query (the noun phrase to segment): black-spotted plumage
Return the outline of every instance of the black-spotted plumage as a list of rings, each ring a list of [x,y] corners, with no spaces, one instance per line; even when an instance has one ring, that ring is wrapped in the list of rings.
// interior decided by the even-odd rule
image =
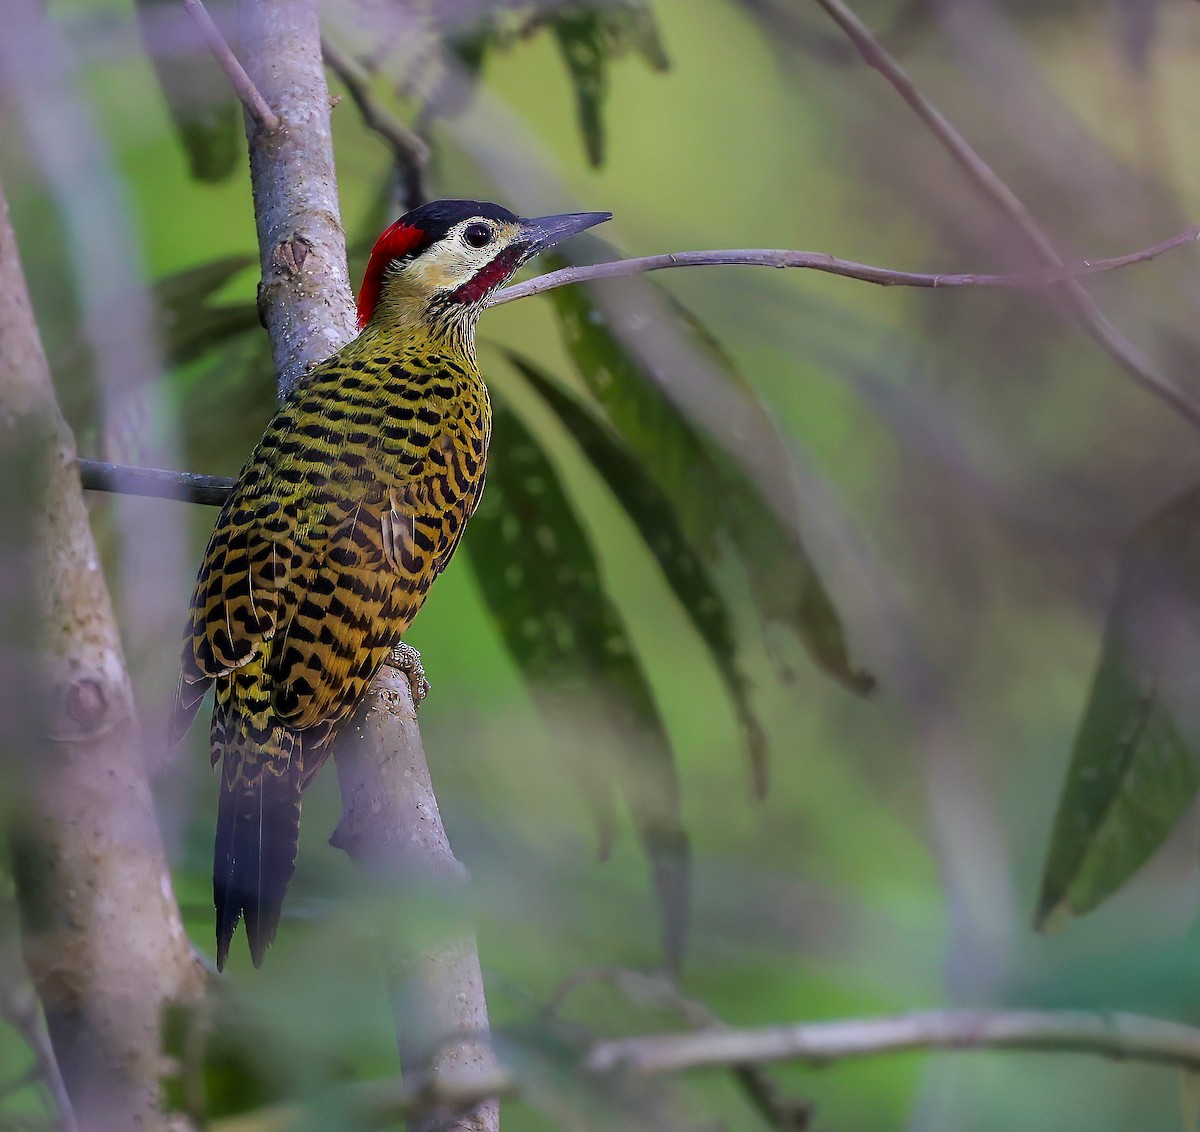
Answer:
[[[223,967],[238,919],[243,916],[256,966],[275,936],[285,891],[294,870],[302,791],[329,755],[337,733],[407,629],[436,577],[448,562],[483,491],[491,409],[474,354],[474,327],[488,296],[536,251],[608,217],[599,213],[523,220],[493,204],[443,200],[408,214],[385,231],[375,246],[359,298],[361,334],[302,381],[281,404],[221,511],[198,575],[185,641],[173,725],[176,741],[187,730],[209,686],[216,690],[210,743],[212,760],[222,764],[214,869],[218,967]]]

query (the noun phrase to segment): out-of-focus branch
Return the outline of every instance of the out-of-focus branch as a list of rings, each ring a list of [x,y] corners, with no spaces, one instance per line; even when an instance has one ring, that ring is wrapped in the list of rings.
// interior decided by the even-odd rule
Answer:
[[[346,852],[361,869],[414,892],[437,893],[441,915],[448,917],[453,905],[465,903],[466,871],[454,856],[443,827],[422,746],[408,677],[392,667],[384,667],[339,741],[337,764],[344,811],[330,843]],[[436,1099],[435,1081],[448,1077],[458,1081],[494,1081],[495,1062],[486,1038],[488,1023],[482,975],[471,925],[461,918],[452,929],[444,930],[431,949],[429,937],[417,924],[392,957],[391,988],[406,1084]],[[477,1108],[469,1104],[457,1112],[459,1123],[446,1125],[444,1107],[433,1103],[411,1127],[415,1130],[452,1128],[481,1132],[498,1129],[498,1106],[491,1100]]]
[[[278,131],[250,131],[251,170],[263,267],[259,307],[272,341],[282,391],[301,380],[306,370],[349,340],[357,328],[348,278],[331,143],[328,90],[323,69],[316,0],[243,0],[240,6],[243,52],[250,75],[282,118]],[[347,728],[335,756],[343,792],[343,815],[335,840],[361,865],[396,880],[414,875],[460,889],[464,872],[450,850],[435,804],[408,679],[385,666]],[[405,941],[393,941],[391,991],[395,1003],[398,1040],[405,1071],[418,1077],[427,1060],[453,1032],[487,1032],[486,1004],[473,934],[465,926],[434,951],[405,951]],[[486,1047],[467,1052],[457,1047],[433,1058],[432,1071],[490,1064]],[[486,1132],[498,1129],[498,1106],[487,1101],[458,1119],[451,1127]]]
[[[855,1019],[748,1029],[726,1029],[605,1041],[593,1047],[583,1065],[593,1072],[625,1071],[646,1076],[691,1069],[798,1060],[818,1067],[842,1060],[906,1051],[995,1049],[1084,1053],[1175,1066],[1193,1071],[1200,1069],[1200,1028],[1133,1014],[1022,1010],[941,1010],[890,1017]]]
[[[0,1101],[10,1091],[16,1091],[29,1083],[40,1082],[51,1097],[57,1114],[56,1125],[59,1132],[77,1132],[78,1126],[75,1120],[72,1102],[47,1033],[36,994],[26,977],[22,967],[18,976],[14,970],[15,981],[0,987],[0,1015],[24,1040],[34,1055],[35,1065],[24,1077],[16,1079],[0,1088]]]
[[[685,996],[674,981],[659,974],[649,974],[624,968],[599,968],[578,973],[563,981],[551,996],[546,1013],[557,1014],[567,996],[582,986],[601,983],[614,989],[632,1004],[674,1012],[695,1030],[729,1029],[725,1022],[703,1003]],[[812,1109],[806,1101],[786,1094],[764,1066],[751,1062],[731,1066],[734,1078],[753,1107],[771,1127],[786,1132],[801,1132],[809,1127]]]
[[[86,489],[217,506],[223,505],[231,490],[234,482],[232,478],[162,469],[131,466],[81,458],[78,462],[82,485]]]
[[[1067,264],[1049,271],[1007,274],[907,272],[844,260],[825,253],[778,249],[728,249],[668,253],[590,265],[569,266],[502,289],[491,301],[492,306],[539,294],[560,286],[628,276],[676,267],[734,265],[808,269],[881,285],[937,289],[963,287],[1035,289],[1148,261],[1169,251],[1200,240],[1200,228],[1196,226],[1142,250],[1118,257]]]
[[[59,412],[28,296],[5,201],[0,197],[0,453],[12,474],[19,464],[34,494],[25,501],[31,512],[30,543],[24,553],[36,623],[30,627],[28,668],[35,673],[29,700],[7,718],[26,792],[14,813],[11,844],[26,963],[43,1005],[51,1039],[81,1130],[163,1129],[178,1125],[159,1110],[159,1081],[166,1067],[161,1050],[161,1014],[168,1003],[194,1001],[203,991],[204,974],[191,953],[175,901],[142,757],[131,689],[113,611],[83,502],[72,434]],[[20,650],[21,640],[6,639],[6,650]],[[5,601],[20,601],[19,592],[5,592]]]
[[[422,175],[430,157],[430,149],[422,137],[382,105],[371,88],[368,76],[358,64],[327,40],[322,40],[322,49],[325,62],[345,87],[366,125],[383,139],[391,150],[405,187],[404,196],[407,208],[417,207],[423,200]]]
[[[753,1028],[726,1028],[608,1040],[593,1045],[578,1067],[583,1074],[603,1076],[613,1074],[653,1077],[694,1069],[735,1069],[746,1066],[796,1061],[818,1068],[846,1060],[906,1052],[996,1050],[1079,1053],[1181,1068],[1194,1072],[1200,1069],[1200,1029],[1134,1014],[1023,1010],[937,1010],[914,1014]],[[431,1113],[462,1110],[484,1097],[521,1095],[520,1077],[502,1070],[468,1077],[437,1073],[419,1085],[370,1084],[345,1091],[344,1104],[367,1126],[386,1127],[397,1120]]]
[[[225,38],[214,22],[201,0],[182,0],[183,5],[197,25],[201,34],[217,62],[224,71],[242,104],[261,129],[272,131],[278,128],[279,119],[269,106],[236,57]]]
[[[1031,248],[1046,262],[1056,269],[1067,266],[1054,244],[1023,203],[949,120],[921,93],[896,60],[842,0],[815,0],[847,35],[867,65],[878,71],[929,129],[987,199],[1010,220]],[[1170,405],[1192,425],[1200,429],[1200,405],[1164,375],[1157,372],[1149,358],[1107,320],[1083,285],[1070,275],[1060,282],[1061,293],[1080,327],[1111,356],[1134,383]]]

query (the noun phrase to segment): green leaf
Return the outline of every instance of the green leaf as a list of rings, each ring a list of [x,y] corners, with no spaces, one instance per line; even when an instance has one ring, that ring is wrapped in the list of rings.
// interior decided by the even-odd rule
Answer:
[[[274,385],[275,371],[266,336],[259,334],[229,341],[224,347],[177,372],[177,396],[182,447],[187,466],[211,473],[236,473],[259,438],[277,404]]]
[[[1038,927],[1094,908],[1143,865],[1167,837],[1200,790],[1200,491],[1192,491],[1161,512],[1130,539],[1122,559],[1118,591],[1105,628],[1102,656],[1075,741],[1070,766],[1054,824],[1036,917]]]
[[[210,298],[232,278],[255,261],[249,256],[229,256],[183,271],[158,281],[153,288],[158,310],[158,328],[167,362],[175,366],[194,360],[221,345],[248,332],[258,332],[261,326],[255,305],[251,303],[211,304]]]
[[[188,307],[206,302],[221,288],[240,272],[257,263],[257,259],[249,255],[230,255],[189,268],[157,280],[154,285],[155,296],[159,303],[170,308],[179,315],[187,314]]]
[[[267,350],[254,303],[211,305],[208,299],[233,276],[255,261],[251,258],[233,256],[214,261],[158,280],[153,286],[155,333],[166,363],[174,369],[195,361],[217,359],[226,347],[248,339],[251,331]],[[72,328],[72,333],[47,338],[52,368],[64,391],[83,453],[136,462],[144,456],[143,443],[150,420],[145,414],[153,397],[148,390],[130,391],[116,416],[102,414],[101,405],[94,399],[95,379],[91,348],[80,325]],[[216,402],[217,415],[208,426],[221,432],[226,405]],[[182,387],[179,372],[171,378],[176,389]],[[189,417],[182,423],[189,429],[198,422]],[[103,418],[103,427],[97,430],[97,422]]]
[[[620,338],[629,327],[612,328],[583,287],[557,287],[551,294],[566,346],[590,391],[607,413],[614,427],[652,472],[658,484],[671,503],[692,546],[712,560],[723,542],[732,547],[745,568],[754,598],[764,621],[788,626],[826,673],[859,695],[871,692],[875,680],[850,663],[840,618],[797,534],[779,522],[753,482],[675,409]],[[696,319],[678,303],[668,302],[674,331],[699,348],[744,396],[753,397],[748,384]],[[769,416],[764,407],[760,415],[769,428]],[[788,675],[784,664],[776,660],[782,675]],[[674,375],[682,385],[687,375]]]
[[[619,614],[604,591],[595,554],[544,452],[511,407],[495,396],[492,443],[484,501],[471,523],[465,546],[486,603],[506,645],[545,710],[554,713],[562,702],[583,696],[601,703],[605,723],[619,738],[619,757],[611,771],[625,798],[651,865],[660,906],[664,954],[673,970],[681,963],[688,912],[690,851],[681,816],[680,785],[668,736]],[[612,780],[605,777],[602,761],[581,742],[578,752],[589,803],[601,817],[601,841],[611,834]]]
[[[172,1069],[163,1080],[165,1105],[168,1111],[186,1113],[197,1126],[204,1126],[206,1119],[226,1117],[256,1109],[280,1098],[280,1087],[262,1065],[263,1034],[255,1034],[259,1045],[237,1025],[242,1019],[227,1020],[234,1013],[229,996],[218,989],[212,999],[196,1004],[170,1004],[163,1016],[163,1051],[171,1058]],[[217,1003],[225,1010],[224,1014],[217,1010]]]
[[[603,164],[605,139],[602,112],[608,89],[607,67],[599,27],[600,17],[595,11],[585,11],[567,15],[559,15],[553,19],[553,29],[574,87],[579,124],[589,161],[595,168]]]
[[[647,4],[638,0],[620,0],[603,6],[574,5],[546,16],[556,38],[574,88],[579,122],[590,164],[597,167],[603,164],[605,145],[603,112],[608,93],[610,61],[631,47],[638,51],[656,70],[664,70],[669,66],[652,13]]]
[[[475,81],[481,72],[489,49],[493,44],[495,33],[494,23],[485,17],[478,20],[470,22],[465,26],[452,28],[446,33],[446,48],[465,73],[463,77]]]
[[[725,604],[704,563],[688,541],[671,504],[644,465],[609,427],[593,416],[591,412],[527,359],[508,351],[506,357],[550,407],[634,523],[688,617],[707,646],[734,705],[750,758],[757,795],[765,794],[767,775],[766,737],[751,705],[749,683],[737,664],[737,646]]]
[[[212,57],[196,26],[177,0],[135,0],[138,19],[145,44],[172,121],[180,137],[194,179],[215,183],[228,178],[237,167],[242,153],[242,116],[240,103],[221,68]],[[234,24],[233,4],[226,0],[210,0],[206,6],[218,25]]]
[[[664,71],[670,66],[648,0],[580,0],[553,5],[512,3],[496,6],[479,18],[464,18],[454,11],[437,26],[447,53],[456,64],[453,81],[435,83],[426,107],[445,117],[460,111],[479,76],[489,50],[506,51],[544,26],[550,29],[558,45],[573,86],[579,123],[589,161],[594,167],[603,164],[605,145],[604,109],[609,89],[611,61],[633,50],[655,70]]]
[[[261,330],[256,308],[252,303],[211,305],[211,297],[237,274],[256,261],[248,256],[229,256],[157,280],[152,287],[155,310],[155,330],[168,365],[179,365],[189,362],[247,332]],[[90,364],[88,346],[80,335],[66,341],[54,340],[52,361],[56,372],[79,373],[87,371]]]

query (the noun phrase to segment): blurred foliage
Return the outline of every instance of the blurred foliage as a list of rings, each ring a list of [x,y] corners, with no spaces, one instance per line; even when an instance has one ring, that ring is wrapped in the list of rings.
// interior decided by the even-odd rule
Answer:
[[[603,165],[605,154],[604,108],[608,97],[612,62],[629,51],[635,51],[656,71],[667,71],[669,64],[649,0],[609,0],[596,4],[572,0],[550,4],[503,0],[469,21],[451,7],[447,9],[449,19],[441,25],[450,50],[469,76],[479,76],[489,50],[507,50],[545,27],[553,36],[572,82],[580,131],[589,162],[594,166]],[[451,108],[442,104],[442,113]]]
[[[531,362],[511,352],[508,359],[547,404],[624,507],[657,562],[682,609],[705,642],[738,714],[759,793],[765,788],[767,755],[765,733],[752,705],[750,684],[739,664],[730,613],[715,582],[681,528],[671,502],[658,485],[650,469],[582,405]]]
[[[596,166],[603,164],[605,148],[603,112],[608,90],[610,59],[628,46],[633,46],[656,70],[666,70],[669,65],[648,5],[638,0],[622,0],[599,9],[576,5],[575,9],[553,14],[549,20],[575,88],[578,118],[589,161]]]
[[[1190,491],[1132,535],[1123,555],[1117,594],[1105,630],[1102,656],[1077,736],[1052,835],[1037,915],[1038,924],[1051,923],[1066,914],[1088,912],[1127,881],[1158,849],[1192,805],[1200,786],[1200,492]]]
[[[689,846],[682,825],[680,786],[669,739],[617,609],[603,591],[599,567],[584,530],[557,481],[556,471],[506,400],[494,396],[493,457],[489,458],[487,499],[472,521],[468,551],[484,598],[517,665],[554,710],[561,696],[582,696],[596,704],[601,715],[600,728],[612,727],[620,738],[617,767],[606,769],[602,752],[564,732],[564,758],[579,779],[598,825],[602,857],[609,855],[615,822],[612,812],[612,780],[619,782],[651,864],[662,911],[664,954],[669,970],[681,969],[688,916]]]
[[[181,366],[201,358],[228,339],[260,326],[256,306],[246,303],[212,303],[213,296],[255,261],[249,257],[234,256],[218,259],[161,280],[155,287],[155,298],[160,316],[158,329],[166,358],[172,365]]]
[[[561,980],[586,967],[657,964],[663,956],[634,839],[613,839],[621,794],[678,925],[687,829],[693,882],[686,988],[732,1023],[754,1024],[962,1004],[1085,1007],[1200,1019],[1194,849],[1183,814],[1196,790],[1193,496],[1200,460],[1193,438],[1061,320],[1052,299],[994,292],[912,294],[787,272],[663,272],[654,291],[674,303],[668,326],[759,405],[806,477],[794,527],[780,522],[728,456],[678,413],[582,288],[488,314],[498,409],[495,476],[460,557],[438,584],[415,629],[435,686],[421,721],[453,840],[476,878],[475,911],[494,1021],[531,1098],[505,1106],[509,1132],[578,1126],[756,1126],[735,1082],[701,1075],[610,1114],[563,1067],[587,1036],[677,1025],[598,989],[573,998],[569,1031],[540,1012]],[[632,4],[434,3],[426,36],[371,25],[389,6],[345,1],[323,6],[332,32],[378,70],[378,96],[428,134],[436,155],[426,175],[436,195],[517,197],[442,119],[473,120],[540,191],[557,175],[488,105],[508,107],[552,157],[581,207],[613,209],[629,250],[740,246],[816,248],[890,266],[946,271],[1012,269],[1013,239],[815,7],[799,0],[665,0]],[[865,0],[856,9],[1073,255],[1113,255],[1155,242],[1200,205],[1192,124],[1200,5],[1038,3],[951,5]],[[81,57],[81,88],[126,187],[155,293],[181,466],[234,473],[272,410],[273,380],[254,308],[257,254],[246,173],[226,148],[231,98],[218,78],[207,124],[191,135],[171,92],[187,69],[174,58],[148,62],[132,10],[120,0],[55,0],[51,7]],[[393,917],[437,926],[445,911],[418,893],[374,893],[323,841],[339,807],[329,774],[306,797],[304,846],[281,940],[260,973],[235,955],[200,1062],[204,1107],[186,1092],[197,1059],[182,1046],[178,1101],[230,1127],[361,1127],[342,1090],[395,1072],[394,1040],[376,940]],[[814,1102],[817,1129],[1176,1129],[1180,1118],[1172,1073],[1085,1059],[984,1054],[866,1061],[818,1074],[781,1066],[780,1086]],[[99,396],[89,361],[97,330],[79,325],[71,239],[24,137],[0,120],[0,164],[63,400],[85,438]],[[164,604],[166,623],[130,619],[130,655],[152,749],[156,715],[174,677],[178,625],[210,513],[189,512],[195,543],[161,562],[162,594],[120,592],[163,502],[95,503],[119,550],[106,564],[126,610]],[[1185,253],[1090,283],[1106,312],[1187,389],[1197,388],[1194,265]],[[186,927],[209,950],[212,785],[197,735],[184,759],[151,749]],[[393,162],[347,101],[334,116],[346,230],[377,230]],[[32,1064],[23,1035],[0,1024],[0,1088]],[[771,793],[751,805],[737,766],[771,747]],[[1042,871],[1041,913],[1097,910],[1051,937],[1027,930]],[[5,1097],[4,1115],[45,1114],[45,1096],[29,1087]],[[592,808],[611,859],[597,868],[580,825]],[[544,529],[569,561],[569,575],[544,574]],[[778,630],[804,643],[813,666],[779,648]],[[651,65],[615,67],[630,52]]]
[[[135,7],[149,58],[152,64],[170,116],[188,159],[191,175],[199,181],[216,182],[230,177],[244,151],[241,105],[188,13],[174,0],[135,0]],[[234,5],[228,0],[208,0],[206,8],[227,37],[233,39]]]
[[[752,590],[764,622],[779,621],[795,632],[826,672],[854,691],[864,695],[874,687],[873,678],[850,665],[840,620],[806,552],[793,533],[778,520],[747,475],[726,455],[719,452],[667,399],[588,297],[586,289],[571,287],[550,292],[568,348],[589,388],[676,510],[679,523],[700,553],[714,558],[723,539],[730,540],[750,578]],[[709,333],[677,302],[670,308],[677,332],[703,349],[734,386],[751,397],[753,392]],[[785,482],[793,474],[785,465],[778,474]]]

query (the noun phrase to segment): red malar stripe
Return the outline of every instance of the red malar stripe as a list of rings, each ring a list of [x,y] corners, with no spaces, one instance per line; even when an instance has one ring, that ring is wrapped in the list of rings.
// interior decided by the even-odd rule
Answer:
[[[453,301],[465,303],[477,302],[512,275],[520,264],[528,249],[526,244],[515,244],[506,248],[479,270],[477,274],[455,290],[450,297]]]

